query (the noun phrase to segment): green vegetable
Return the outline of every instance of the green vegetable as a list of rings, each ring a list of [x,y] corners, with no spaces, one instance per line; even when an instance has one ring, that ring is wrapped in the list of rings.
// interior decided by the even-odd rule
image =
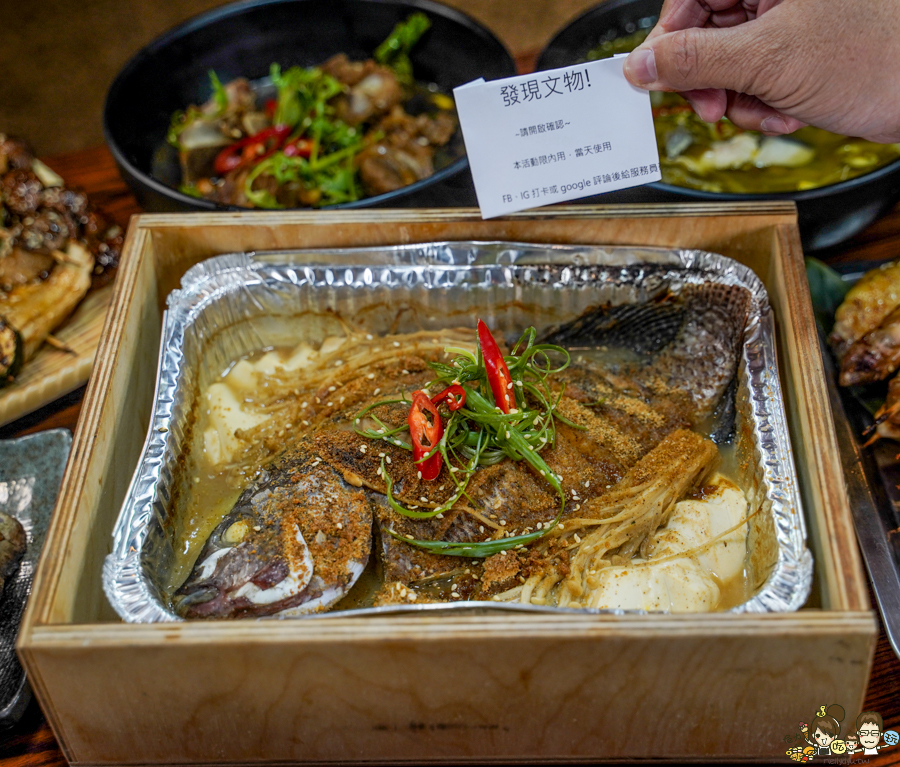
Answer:
[[[192,106],[186,111],[179,110],[173,113],[167,133],[166,139],[168,143],[177,149],[181,149],[180,140],[180,134],[196,120],[204,117],[203,113],[200,108]]]
[[[376,62],[392,68],[400,81],[410,85],[413,81],[412,66],[409,56],[412,49],[422,36],[430,28],[431,23],[425,14],[418,12],[412,14],[404,21],[397,24],[387,39],[378,46],[374,53],[374,58]]]
[[[276,125],[300,126],[305,121],[304,130],[309,127],[309,121],[326,114],[328,101],[343,90],[342,84],[316,67],[307,68],[293,67],[283,72],[278,64],[271,64],[270,77],[277,90],[277,104],[273,119]]]
[[[221,116],[227,109],[229,102],[227,93],[215,71],[211,69],[208,73],[213,90],[213,97],[218,109],[216,116]]]
[[[288,125],[295,129],[293,136],[304,136],[312,141],[313,147],[309,157],[289,156],[277,151],[256,165],[244,182],[244,191],[249,201],[258,208],[276,209],[285,207],[261,184],[256,184],[257,180],[265,176],[273,177],[279,187],[291,183],[316,192],[317,200],[311,203],[315,207],[353,201],[360,198],[353,158],[365,146],[360,131],[336,118],[328,102],[343,90],[341,83],[317,68],[293,67],[283,72],[277,64],[272,64],[270,76],[278,91],[274,121],[276,125]]]
[[[194,197],[203,199],[203,194],[195,185],[191,184],[181,184],[178,189],[182,193]]]
[[[555,419],[564,420],[555,412],[563,392],[553,392],[549,378],[567,368],[570,356],[563,347],[547,344],[535,344],[536,330],[529,327],[505,358],[512,380],[512,389],[515,394],[515,406],[508,415],[496,407],[481,352],[475,355],[466,350],[449,347],[444,351],[458,354],[450,364],[430,363],[438,376],[427,385],[442,388],[454,384],[462,385],[466,393],[465,406],[452,412],[444,425],[444,433],[432,452],[440,451],[446,465],[456,468],[448,474],[456,486],[456,491],[451,498],[437,508],[421,511],[404,508],[392,495],[393,483],[383,462],[380,471],[386,483],[388,502],[397,513],[414,518],[429,518],[449,510],[464,494],[469,481],[478,467],[492,465],[506,458],[517,461],[526,461],[559,495],[560,507],[555,519],[540,530],[525,535],[472,543],[459,543],[413,539],[390,533],[406,543],[444,555],[474,557],[485,557],[541,538],[557,525],[565,508],[566,501],[560,480],[538,452],[555,441]],[[395,399],[377,402],[356,415],[356,423],[366,416],[376,422],[378,429],[357,429],[357,434],[412,450],[412,446],[398,437],[407,430],[406,424],[393,428],[370,413],[378,407],[409,402]],[[555,355],[561,359],[559,363],[552,362]]]
[[[212,98],[216,104],[217,110],[215,114],[207,114],[199,107],[191,106],[185,111],[179,110],[173,113],[167,133],[167,142],[177,149],[181,149],[179,137],[181,133],[195,121],[199,119],[213,119],[221,117],[227,110],[229,103],[227,93],[216,72],[211,69],[208,73],[212,89]]]
[[[834,320],[834,314],[850,287],[835,270],[815,258],[805,258],[806,271],[813,307],[818,321],[826,332],[831,330]]]

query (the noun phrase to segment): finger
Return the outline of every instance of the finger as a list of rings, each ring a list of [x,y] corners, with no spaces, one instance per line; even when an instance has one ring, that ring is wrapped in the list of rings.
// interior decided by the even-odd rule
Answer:
[[[664,32],[670,32],[705,26],[712,16],[719,14],[729,15],[733,13],[743,15],[743,21],[747,19],[741,0],[666,0],[661,10],[657,28]]]
[[[728,104],[726,91],[719,89],[706,89],[689,91],[679,94],[690,103],[698,117],[705,122],[715,123],[725,115]]]
[[[766,57],[764,48],[766,41],[765,35],[757,35],[759,21],[751,21],[733,28],[723,29],[688,29],[661,35],[647,40],[626,58],[623,67],[626,78],[634,85],[650,90],[677,91],[717,88],[742,92],[747,92],[754,76],[770,68],[771,62]]]
[[[762,15],[781,3],[784,0],[759,0],[758,8],[756,14],[757,17]]]
[[[746,130],[755,130],[771,136],[792,133],[805,125],[805,123],[781,113],[752,96],[730,92],[728,96],[728,104],[725,114],[735,125]]]

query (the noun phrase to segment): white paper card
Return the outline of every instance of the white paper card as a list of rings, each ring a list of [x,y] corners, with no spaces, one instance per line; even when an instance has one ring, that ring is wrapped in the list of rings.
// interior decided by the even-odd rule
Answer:
[[[482,217],[489,218],[521,210],[607,192],[661,180],[649,93],[630,85],[623,75],[623,56],[489,82],[474,81],[453,90]]]

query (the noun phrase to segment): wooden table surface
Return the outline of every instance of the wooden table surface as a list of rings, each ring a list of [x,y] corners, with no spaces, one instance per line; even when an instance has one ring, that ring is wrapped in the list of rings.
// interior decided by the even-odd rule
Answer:
[[[105,146],[47,159],[48,164],[73,186],[80,186],[90,195],[93,202],[125,227],[131,215],[140,211],[136,202],[119,176],[111,156]],[[18,726],[0,735],[0,767],[67,765],[47,722],[34,701]],[[882,629],[879,639],[864,709],[880,712],[886,729],[900,730],[900,661],[894,654]],[[873,261],[900,257],[900,204],[886,216],[839,249],[826,255],[834,262]],[[49,406],[0,428],[0,440],[57,427],[75,428],[84,391],[83,387]],[[880,766],[900,763],[900,744],[873,758],[856,755],[853,762]],[[786,756],[773,755],[773,763],[783,764],[790,763]],[[844,727],[855,714],[848,710]],[[785,734],[790,730],[790,723],[785,723]],[[760,733],[760,737],[771,737],[770,733]],[[828,704],[843,701],[822,701]]]

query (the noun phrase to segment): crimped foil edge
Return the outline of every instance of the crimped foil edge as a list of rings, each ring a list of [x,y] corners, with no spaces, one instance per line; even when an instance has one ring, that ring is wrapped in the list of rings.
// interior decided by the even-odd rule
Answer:
[[[185,336],[205,307],[238,286],[266,284],[323,288],[421,285],[432,288],[458,284],[477,271],[489,285],[497,276],[509,282],[514,274],[538,282],[554,281],[554,286],[572,285],[597,269],[612,274],[619,267],[632,274],[646,264],[648,276],[666,267],[696,272],[723,283],[744,285],[753,295],[753,308],[744,341],[741,366],[748,380],[759,469],[770,501],[779,553],[771,573],[757,594],[731,612],[795,611],[806,601],[812,584],[812,557],[805,543],[805,527],[777,372],[771,309],[764,286],[752,270],[722,255],[696,250],[548,245],[484,242],[447,242],[405,246],[227,254],[202,262],[184,274],[181,288],[169,296],[163,331],[157,391],[150,428],[142,456],[115,528],[113,550],[104,563],[102,584],[110,602],[123,619],[132,623],[182,620],[167,610],[146,575],[142,557],[151,525],[164,523],[166,459],[183,438],[176,415]],[[561,608],[481,602],[428,606],[429,610],[506,610],[557,613]],[[423,605],[324,613],[304,618],[422,611]],[[572,609],[573,614],[605,613],[622,614],[621,610]]]

